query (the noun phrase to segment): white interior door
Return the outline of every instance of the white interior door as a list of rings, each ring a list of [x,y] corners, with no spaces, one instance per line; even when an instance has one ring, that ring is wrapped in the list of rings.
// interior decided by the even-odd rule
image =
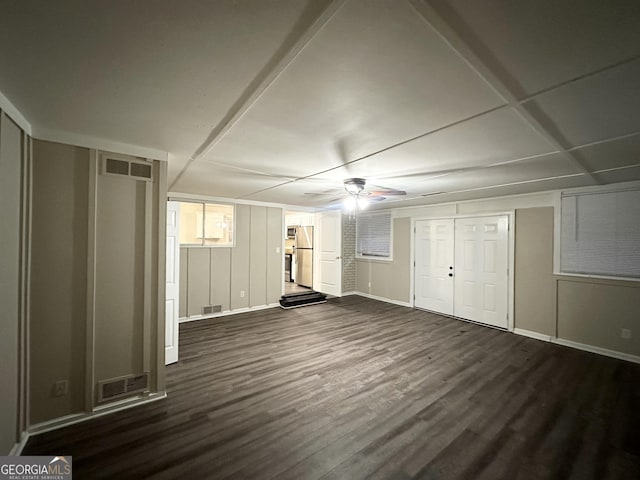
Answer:
[[[508,297],[508,216],[493,216],[491,217],[455,219],[455,263],[454,267],[455,292],[454,315],[460,317],[507,329]]]
[[[316,215],[316,238],[317,242],[315,251],[318,257],[317,266],[317,282],[314,282],[314,288],[319,291],[328,294],[341,297],[342,291],[342,211],[337,211],[323,212]]]
[[[180,256],[179,233],[179,202],[168,202],[167,207],[167,231],[166,254],[166,282],[165,335],[165,364],[174,363],[178,361],[178,354],[179,332],[178,322],[179,312],[178,306],[179,298],[179,274],[180,270],[179,266]]]
[[[422,308],[450,315],[454,315],[454,280],[453,276],[454,258],[454,219],[445,219],[443,220],[435,220],[417,221],[415,225],[415,276],[414,280],[415,294],[415,307]]]

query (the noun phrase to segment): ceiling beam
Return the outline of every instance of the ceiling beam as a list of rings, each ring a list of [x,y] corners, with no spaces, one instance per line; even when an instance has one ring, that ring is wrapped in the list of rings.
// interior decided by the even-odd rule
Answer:
[[[168,188],[172,190],[192,163],[204,157],[213,149],[216,144],[246,113],[323,28],[340,9],[347,0],[333,0],[318,13],[315,7],[318,3],[311,2],[309,8],[304,11],[299,20],[281,46],[234,103],[225,115],[211,131],[204,143],[194,152]]]
[[[539,135],[543,138],[556,150],[567,159],[583,174],[589,178],[595,184],[602,183],[591,173],[574,153],[564,146],[558,138],[526,109],[522,103],[511,90],[473,49],[440,15],[426,0],[407,0],[419,17],[440,36],[443,41],[473,70],[510,107]]]

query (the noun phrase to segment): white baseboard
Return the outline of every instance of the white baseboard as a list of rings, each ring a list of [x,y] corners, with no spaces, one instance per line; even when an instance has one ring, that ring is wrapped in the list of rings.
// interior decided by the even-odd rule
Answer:
[[[635,363],[640,364],[640,356],[615,351],[603,348],[580,343],[564,339],[554,338],[550,341],[554,343],[573,348],[610,357]]]
[[[515,328],[512,333],[525,336],[539,340],[557,344],[580,350],[598,354],[635,363],[640,364],[640,356],[625,353],[590,345],[554,337],[536,332],[530,331],[523,329]]]
[[[350,291],[348,292],[344,292],[340,295],[343,296],[358,295],[359,293],[355,291]]]
[[[271,304],[262,305],[251,307],[247,307],[233,310],[229,310],[212,314],[192,316],[179,319],[179,323],[184,323],[214,318],[250,312],[263,310],[281,306],[279,303],[273,303]]]
[[[549,335],[542,334],[537,332],[526,330],[525,329],[514,328],[513,333],[524,336],[548,342],[552,342],[552,337]]]
[[[166,392],[163,391],[145,396],[124,400],[113,404],[104,405],[96,408],[91,412],[84,412],[65,416],[32,425],[29,429],[28,435],[33,436],[79,423],[120,411],[166,398]]]
[[[365,293],[363,292],[354,292],[355,295],[359,295],[368,298],[380,301],[397,305],[411,308],[413,306],[409,303],[411,302],[406,302],[390,299],[383,297]]]
[[[9,453],[8,456],[20,456],[27,442],[31,435],[27,432],[22,432],[20,441],[17,443],[15,443],[13,447]]]

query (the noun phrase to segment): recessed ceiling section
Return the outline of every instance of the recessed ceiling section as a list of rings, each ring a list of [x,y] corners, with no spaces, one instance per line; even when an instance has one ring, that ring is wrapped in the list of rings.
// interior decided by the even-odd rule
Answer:
[[[637,165],[626,168],[621,168],[598,173],[596,174],[598,178],[604,183],[614,183],[632,181],[640,180],[640,165]]]
[[[518,184],[489,187],[478,189],[411,199],[390,204],[385,204],[373,205],[371,209],[384,208],[396,208],[454,202],[483,199],[511,195],[518,195],[559,189],[563,189],[587,186],[592,184],[586,175],[579,175],[577,176],[565,177],[549,179],[540,179]]]
[[[249,200],[285,204],[293,204],[306,207],[315,207],[322,208],[333,205],[335,200],[339,201],[346,193],[343,188],[342,183],[335,184],[330,182],[325,183],[321,182],[311,182],[303,180],[297,180],[276,186],[263,191],[252,193],[243,198]],[[295,202],[291,201],[295,198]]]
[[[506,107],[461,123],[372,156],[317,176],[335,180],[351,177],[362,177],[373,181],[380,181],[395,187],[404,182],[410,182],[463,170],[552,153],[555,149],[536,132],[513,110]]]
[[[637,1],[621,0],[598,0],[574,2],[553,0],[496,0],[489,2],[461,0],[429,0],[440,14],[476,51],[522,97],[583,76],[640,55],[640,8]]]
[[[435,178],[419,182],[411,186],[412,190],[427,195],[437,192],[450,192],[504,185],[515,183],[573,175],[582,174],[571,161],[559,154],[553,154],[544,157],[473,170]]]
[[[23,0],[2,5],[0,37],[0,85],[2,90],[26,116],[38,126],[164,150],[180,156],[190,157],[277,51],[290,40],[289,36],[300,24],[313,19],[326,1],[279,0],[275,2],[243,2],[188,0],[172,2],[103,2]]]
[[[266,189],[291,181],[289,178],[273,176],[227,167],[216,166],[203,162],[192,162],[185,173],[170,187],[170,191],[219,197],[226,197],[238,199],[255,192]]]
[[[226,135],[214,147],[206,159],[241,166],[260,161],[270,169],[293,169],[295,175],[312,170],[319,172],[453,123],[500,106],[503,102],[494,92],[413,10],[407,2],[386,0],[372,2],[348,1]]]
[[[578,149],[573,152],[581,161],[584,166],[591,172],[607,169],[616,168],[640,164],[640,133],[612,141],[595,144]]]
[[[585,79],[580,80],[558,89],[544,94],[525,104],[526,108],[544,125],[558,136],[568,146],[574,147],[639,132],[640,128],[640,59]]]

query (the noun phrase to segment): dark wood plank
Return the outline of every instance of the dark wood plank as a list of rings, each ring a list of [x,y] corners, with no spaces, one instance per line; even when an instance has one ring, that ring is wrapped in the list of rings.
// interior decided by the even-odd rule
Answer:
[[[74,461],[74,478],[341,479],[566,479],[640,478],[640,366],[539,341],[429,313],[352,296],[294,310],[273,309],[180,325],[180,362],[167,368],[168,399],[30,438],[23,454],[71,454]]]

